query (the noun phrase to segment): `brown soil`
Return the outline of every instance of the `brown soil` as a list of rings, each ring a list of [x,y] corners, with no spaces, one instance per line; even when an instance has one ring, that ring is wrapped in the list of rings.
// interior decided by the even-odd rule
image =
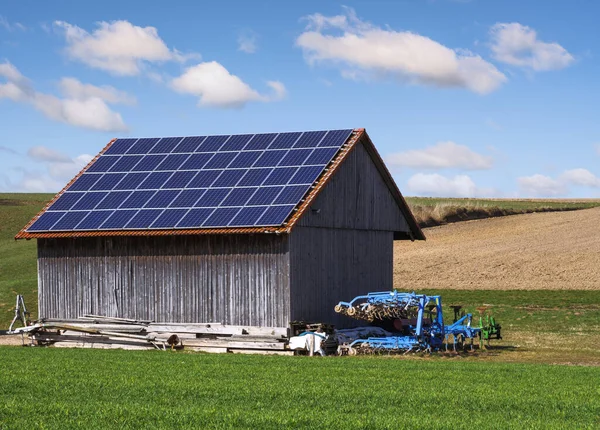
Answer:
[[[394,287],[403,290],[415,290],[427,288],[470,289],[574,289],[600,290],[600,208],[563,212],[537,213],[463,222],[424,229],[428,241],[396,241],[394,247]]]

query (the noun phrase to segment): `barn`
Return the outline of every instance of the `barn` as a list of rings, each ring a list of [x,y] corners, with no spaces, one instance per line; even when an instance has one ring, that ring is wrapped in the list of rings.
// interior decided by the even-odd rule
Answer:
[[[343,326],[351,322],[332,311],[337,302],[366,292],[392,290],[393,240],[425,240],[424,236],[385,165],[364,129],[217,136],[113,139],[48,205],[17,234],[16,239],[37,239],[39,318],[74,318],[87,314],[168,322],[208,322],[269,327],[285,327],[292,321],[323,321]]]

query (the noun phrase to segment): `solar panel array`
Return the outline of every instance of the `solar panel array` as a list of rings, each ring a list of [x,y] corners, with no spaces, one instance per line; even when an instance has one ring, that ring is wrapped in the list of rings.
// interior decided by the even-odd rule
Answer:
[[[218,228],[276,226],[282,225],[347,140],[352,130],[319,131],[246,135],[118,139],[28,228],[29,232]]]

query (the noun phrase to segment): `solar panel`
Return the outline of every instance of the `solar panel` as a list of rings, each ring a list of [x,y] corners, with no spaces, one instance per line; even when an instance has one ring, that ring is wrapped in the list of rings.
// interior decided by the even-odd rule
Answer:
[[[183,138],[181,137],[170,137],[166,138],[163,138],[148,152],[152,154],[161,153],[170,153],[177,145]]]
[[[282,225],[322,174],[351,134],[351,129],[326,131],[237,135],[231,136],[206,136],[117,139],[83,172],[27,230],[31,232],[147,229],[253,227]]]
[[[90,210],[95,208],[108,194],[107,192],[87,192],[70,210]]]
[[[49,229],[53,231],[66,230],[72,230],[82,221],[84,217],[91,212],[85,211],[77,211],[75,212],[68,212],[57,222]]]
[[[162,213],[162,209],[148,209],[150,210],[142,209],[127,223],[126,228],[131,229],[147,229],[158,217]]]

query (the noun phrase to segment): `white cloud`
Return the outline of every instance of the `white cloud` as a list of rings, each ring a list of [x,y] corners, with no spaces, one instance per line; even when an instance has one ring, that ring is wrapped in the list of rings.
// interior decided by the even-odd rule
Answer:
[[[552,43],[544,42],[538,39],[536,31],[529,27],[516,23],[498,23],[491,27],[492,49],[493,55],[496,60],[515,66],[529,68],[535,71],[544,71],[561,69],[570,65],[574,62],[574,58],[567,50],[557,43]]]
[[[218,62],[213,61],[203,63],[187,68],[182,75],[171,81],[171,87],[178,92],[189,94],[199,97],[199,106],[210,106],[224,108],[239,108],[252,101],[267,102],[281,100],[286,94],[285,86],[281,82],[275,81],[266,82],[274,93],[270,95],[262,95],[245,83],[237,76],[232,74]]]
[[[0,65],[0,77],[4,77],[8,81],[0,85],[0,99],[6,98],[16,102],[29,104],[49,118],[53,120],[80,127],[101,131],[126,131],[127,128],[120,114],[111,110],[107,103],[122,103],[131,104],[136,100],[125,93],[108,86],[97,87],[89,84],[84,84],[73,78],[64,78],[60,83],[60,88],[65,97],[61,98],[56,96],[35,91],[29,80],[22,75],[12,64],[5,62]]]
[[[47,147],[41,146],[37,146],[30,148],[27,152],[28,157],[29,157],[36,161],[47,162],[55,162],[62,163],[67,162],[67,163],[72,161],[70,157],[65,154],[59,152]]]
[[[386,157],[386,162],[391,166],[434,169],[453,168],[457,168],[471,170],[484,170],[489,169],[493,166],[493,161],[492,157],[479,154],[473,151],[466,146],[450,141],[445,142],[440,142],[434,145],[421,150],[411,150],[393,154]]]
[[[594,146],[596,150],[597,155],[600,155],[600,143],[595,144]]]
[[[73,158],[55,150],[42,146],[36,146],[28,150],[27,154],[29,158],[41,164],[43,170],[33,170],[31,162],[27,169],[17,167],[12,168],[13,172],[17,172],[21,175],[15,180],[11,180],[8,175],[4,175],[0,174],[0,190],[14,192],[57,192],[64,186],[67,181],[71,179],[85,167],[94,156],[87,154],[83,154]]]
[[[591,187],[596,187],[600,188],[600,178],[595,175],[588,170],[581,168],[576,169],[568,170],[562,173],[559,179],[563,182],[570,184]]]
[[[254,31],[250,30],[242,31],[238,37],[238,50],[247,53],[251,54],[257,52],[257,42],[258,36]]]
[[[580,186],[594,188],[600,188],[600,178],[588,170],[581,168],[566,170],[555,179],[545,175],[537,174],[525,177],[519,177],[517,180],[522,194],[526,196],[551,197],[565,195],[569,193],[569,188],[573,186]]]
[[[67,97],[74,99],[83,101],[92,98],[98,98],[108,103],[132,105],[136,103],[136,98],[126,93],[107,85],[99,87],[89,84],[84,84],[74,78],[62,78],[59,84],[62,94]]]
[[[447,197],[473,197],[484,194],[484,190],[480,190],[469,176],[465,175],[458,175],[451,178],[446,177],[439,174],[430,174],[418,173],[409,178],[407,186],[410,191],[420,195]]]
[[[24,25],[18,22],[12,23],[11,23],[4,17],[0,15],[0,27],[1,27],[8,31],[20,30],[21,31],[26,31],[27,29]]]
[[[344,78],[361,79],[367,77],[393,77],[405,82],[447,88],[465,88],[480,94],[492,92],[508,79],[496,67],[479,56],[463,49],[451,49],[427,37],[408,31],[399,31],[375,26],[360,20],[352,9],[346,8],[346,14],[328,17],[318,14],[307,16],[308,27],[296,40],[296,45],[302,49],[309,64],[325,62],[340,66]]]
[[[524,177],[520,177],[517,179],[521,193],[527,196],[544,197],[554,197],[565,194],[567,190],[564,184],[547,176],[539,174],[533,174],[535,175]]]
[[[79,27],[63,21],[55,21],[54,26],[63,31],[67,44],[66,51],[70,58],[77,60],[91,67],[101,69],[116,75],[125,75],[130,76],[139,75],[144,67],[144,63],[159,63],[169,61],[177,61],[182,62],[191,57],[197,57],[197,54],[184,55],[175,50],[169,48],[159,36],[156,28],[136,26],[127,21],[99,22],[98,28],[90,33]]]

